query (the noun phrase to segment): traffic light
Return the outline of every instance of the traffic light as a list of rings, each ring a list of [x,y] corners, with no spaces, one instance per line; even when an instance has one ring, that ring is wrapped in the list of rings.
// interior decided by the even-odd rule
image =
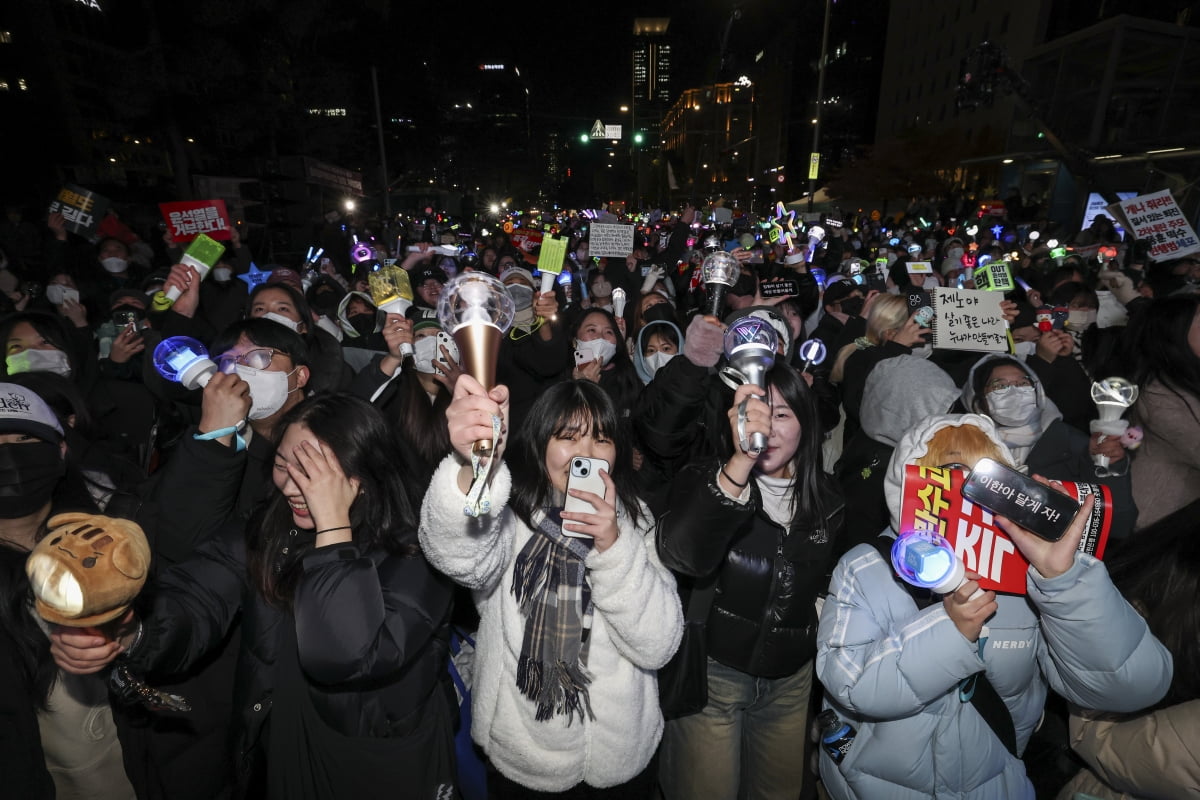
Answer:
[[[581,144],[587,144],[589,140],[589,135],[586,133],[581,133],[579,139]]]
[[[643,144],[644,140],[644,134],[642,131],[638,131],[633,134],[633,142],[635,145],[639,145]]]

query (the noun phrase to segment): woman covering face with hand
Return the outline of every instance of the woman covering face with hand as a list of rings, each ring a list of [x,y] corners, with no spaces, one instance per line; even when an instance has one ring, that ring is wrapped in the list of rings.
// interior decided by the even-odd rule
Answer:
[[[56,658],[65,670],[82,673],[102,668],[118,654],[135,674],[174,673],[188,668],[219,643],[240,613],[244,645],[237,684],[239,786],[250,796],[301,798],[370,796],[386,785],[404,786],[411,797],[446,797],[454,788],[451,705],[441,683],[447,667],[446,627],[453,587],[427,565],[416,542],[415,515],[408,499],[402,457],[396,452],[380,414],[364,401],[341,394],[302,402],[281,420],[272,481],[274,490],[247,530],[231,526],[200,547],[193,558],[160,576],[152,600],[142,609],[139,632],[110,643],[98,637],[63,631],[55,634]]]
[[[587,380],[557,383],[538,398],[511,445],[507,446],[508,390],[503,385],[487,392],[469,375],[460,376],[446,417],[453,451],[436,471],[421,511],[421,545],[433,565],[473,592],[480,616],[472,694],[472,735],[495,769],[488,782],[492,797],[527,797],[530,789],[567,797],[655,797],[657,775],[650,765],[662,731],[655,672],[677,648],[683,622],[673,580],[656,555],[651,534],[653,520],[632,489],[631,445],[621,432],[613,405],[603,390]],[[572,462],[579,457],[594,458],[605,493],[568,489]],[[474,442],[491,439],[500,427],[492,464],[473,455]],[[473,462],[479,464],[489,503],[475,505]],[[563,511],[567,495],[590,504],[593,512]],[[469,504],[478,517],[463,514]]]

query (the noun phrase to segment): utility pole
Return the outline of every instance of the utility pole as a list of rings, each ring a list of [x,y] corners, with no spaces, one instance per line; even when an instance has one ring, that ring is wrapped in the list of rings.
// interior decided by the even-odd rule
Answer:
[[[827,51],[831,14],[832,0],[825,0],[825,10],[820,58],[818,66],[818,79],[816,99],[816,106],[813,119],[813,137],[809,168],[809,184],[808,211],[813,212],[816,187],[816,179],[820,156],[820,127],[822,116],[824,83],[827,63]]]
[[[390,190],[386,156],[385,141],[376,67],[371,65],[371,74],[377,125],[378,142],[380,153],[380,172],[384,198],[384,210],[385,218],[390,220],[392,215],[390,200]]]

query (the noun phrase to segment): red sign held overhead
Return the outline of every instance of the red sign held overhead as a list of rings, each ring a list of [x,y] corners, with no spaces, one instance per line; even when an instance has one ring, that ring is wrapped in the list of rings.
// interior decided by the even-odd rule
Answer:
[[[227,241],[231,239],[231,225],[224,201],[220,199],[199,201],[187,201],[160,203],[159,207],[173,241],[177,243],[190,242],[202,233],[217,241]]]
[[[980,585],[985,589],[1014,594],[1026,594],[1026,575],[1029,563],[995,521],[991,512],[963,497],[960,491],[968,473],[960,470],[907,465],[902,491],[901,531],[931,531],[944,537],[952,544],[967,570],[981,574]],[[1062,490],[1077,500],[1089,494],[1097,494],[1097,502],[1091,514],[1079,547],[1080,551],[1099,558],[1103,557],[1112,522],[1112,493],[1104,484],[1062,483]]]

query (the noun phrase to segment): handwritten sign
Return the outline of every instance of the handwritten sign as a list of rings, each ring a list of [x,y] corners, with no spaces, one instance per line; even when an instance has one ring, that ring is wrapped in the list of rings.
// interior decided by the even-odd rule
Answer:
[[[1173,259],[1200,252],[1200,242],[1194,230],[1182,213],[1169,189],[1132,198],[1113,205],[1109,209],[1119,209],[1119,213],[1127,220],[1129,229],[1137,239],[1144,240],[1150,244],[1148,256],[1153,261]]]
[[[594,223],[590,226],[589,243],[589,254],[593,257],[623,257],[632,253],[634,241],[634,225],[618,224]]]
[[[49,207],[49,214],[61,213],[65,217],[65,229],[89,239],[95,238],[99,224],[107,215],[110,203],[108,199],[87,189],[68,183],[60,191]]]
[[[906,465],[903,485],[900,521],[900,531],[931,531],[944,537],[952,544],[967,570],[980,574],[982,588],[1014,594],[1025,594],[1028,562],[998,525],[989,511],[963,497],[960,490],[968,475],[966,471]],[[1097,494],[1097,502],[1088,521],[1078,550],[1099,558],[1103,557],[1112,523],[1111,492],[1105,485],[1063,482],[1063,491],[1078,501],[1089,494]]]
[[[556,275],[561,273],[566,255],[569,238],[551,235],[543,239],[538,258],[537,267],[540,272],[548,272]]]
[[[1008,352],[1008,328],[1000,307],[1004,295],[996,292],[938,287],[932,290],[932,305],[935,315],[932,324],[932,343],[935,348],[988,352]]]
[[[220,199],[199,201],[185,201],[160,203],[159,208],[173,241],[179,243],[192,241],[198,234],[204,234],[215,240],[226,241],[231,240],[231,224],[224,201]]]

